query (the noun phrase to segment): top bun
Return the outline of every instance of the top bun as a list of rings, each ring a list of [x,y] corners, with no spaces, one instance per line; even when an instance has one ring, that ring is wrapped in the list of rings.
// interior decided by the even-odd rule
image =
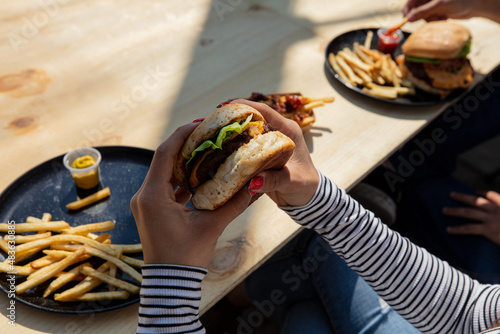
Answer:
[[[470,31],[462,25],[446,21],[430,22],[420,27],[411,34],[402,46],[402,50],[405,55],[414,57],[434,59],[452,59],[457,57],[465,45],[471,37]]]

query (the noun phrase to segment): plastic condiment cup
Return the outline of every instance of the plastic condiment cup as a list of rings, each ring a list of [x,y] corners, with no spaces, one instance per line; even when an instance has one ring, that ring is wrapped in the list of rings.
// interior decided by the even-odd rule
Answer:
[[[84,189],[90,189],[95,187],[99,185],[100,180],[99,173],[99,166],[102,158],[100,152],[96,149],[89,147],[79,147],[72,150],[65,154],[63,158],[63,163],[65,167],[69,170],[74,180],[77,187]],[[81,168],[73,168],[72,165],[75,160],[80,157],[86,156],[87,155],[91,156],[94,159],[95,163],[89,167]]]
[[[396,48],[403,38],[403,32],[399,29],[395,31],[391,35],[387,35],[388,28],[381,28],[377,30],[378,42],[378,50],[385,53],[390,54],[394,52]]]

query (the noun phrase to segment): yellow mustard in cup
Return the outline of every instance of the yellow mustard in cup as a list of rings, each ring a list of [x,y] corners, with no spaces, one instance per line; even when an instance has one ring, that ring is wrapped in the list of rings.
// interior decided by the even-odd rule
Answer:
[[[99,164],[101,160],[100,152],[93,148],[87,147],[80,147],[69,152],[64,156],[63,161],[64,165],[71,173],[77,187],[84,189],[90,189],[98,186],[100,181],[99,172]]]

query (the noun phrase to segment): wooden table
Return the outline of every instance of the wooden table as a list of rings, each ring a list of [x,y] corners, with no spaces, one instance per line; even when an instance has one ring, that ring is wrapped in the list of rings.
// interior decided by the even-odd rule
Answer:
[[[298,91],[313,97],[335,96],[335,102],[317,110],[317,124],[305,136],[315,163],[329,177],[343,187],[350,188],[443,110],[445,105],[430,107],[407,107],[393,106],[360,96],[337,84],[330,84],[324,72],[324,50],[330,40],[341,33],[357,28],[385,26],[398,22],[404,1],[395,2],[360,0],[334,2],[330,0],[262,1],[225,0],[161,1],[98,1],[50,0],[43,2],[19,0],[1,2],[0,7],[0,27],[4,42],[0,46],[3,59],[0,65],[0,145],[2,149],[2,163],[0,167],[0,189],[4,189],[17,177],[38,164],[78,146],[122,145],[143,147],[153,149],[178,126],[208,113],[220,102],[230,98],[247,95],[253,91],[268,92]],[[219,241],[215,257],[203,286],[202,313],[235,286],[297,232],[298,227],[266,198],[262,198],[229,226]],[[6,315],[9,298],[0,295],[0,333],[131,333],[135,331],[138,304],[105,313],[81,315],[66,315],[44,312],[16,303],[17,327],[8,326]],[[472,62],[479,74],[487,73],[499,62],[497,47],[500,43],[500,25],[481,19],[464,21],[474,35]],[[410,31],[420,23],[406,26]]]

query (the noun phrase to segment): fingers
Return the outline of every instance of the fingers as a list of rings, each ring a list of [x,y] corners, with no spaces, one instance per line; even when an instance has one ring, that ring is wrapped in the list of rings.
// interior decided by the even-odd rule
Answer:
[[[163,180],[170,181],[176,156],[181,149],[184,143],[191,133],[200,123],[190,123],[176,129],[174,133],[157,148],[153,158],[148,176],[155,178],[158,180]]]
[[[486,191],[483,196],[497,206],[497,207],[500,206],[500,195],[498,192],[492,191]]]
[[[442,1],[437,0],[433,0],[414,8],[413,10],[409,12],[407,16],[409,23],[420,19],[425,19],[442,16],[444,14]]]
[[[279,170],[270,170],[262,172],[251,180],[248,190],[257,193],[268,193],[282,190],[282,185],[286,185],[290,184],[291,178],[290,170],[286,166]]]
[[[445,230],[450,234],[465,235],[485,235],[486,231],[486,228],[481,224],[466,224],[468,225],[464,225],[449,227]]]
[[[450,198],[457,201],[465,204],[471,206],[479,208],[486,210],[490,209],[494,207],[488,199],[474,195],[472,195],[461,193],[454,192],[450,193]]]
[[[488,220],[489,216],[486,212],[473,208],[455,208],[445,207],[442,211],[445,215],[475,220],[479,221],[483,221]]]
[[[408,0],[405,6],[402,11],[404,16],[408,16],[406,15],[414,8],[419,6],[424,3],[430,1],[428,0]]]
[[[191,197],[191,193],[189,191],[182,187],[178,187],[175,191],[175,201],[183,205],[186,205]]]
[[[252,196],[245,186],[240,191],[233,196],[229,201],[222,206],[213,211],[198,211],[198,214],[203,215],[204,219],[203,224],[211,224],[217,228],[218,237],[224,230],[228,224],[236,218],[246,210],[250,204],[252,199]]]

